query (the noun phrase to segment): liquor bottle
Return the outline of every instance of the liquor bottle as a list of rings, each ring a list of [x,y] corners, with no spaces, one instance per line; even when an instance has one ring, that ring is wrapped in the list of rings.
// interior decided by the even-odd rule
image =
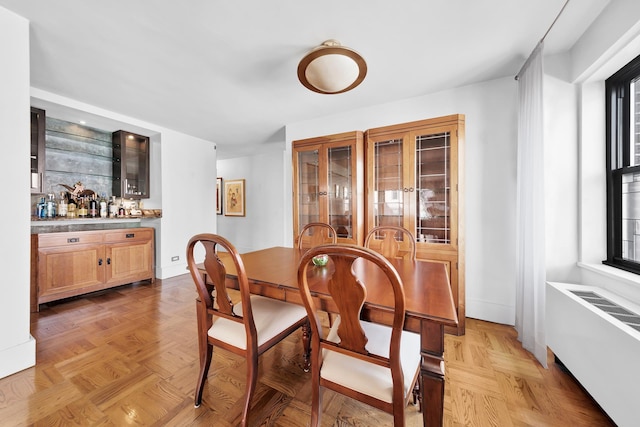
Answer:
[[[46,216],[46,202],[44,197],[41,197],[40,200],[37,205],[36,210],[36,216],[39,218],[45,218]]]
[[[98,215],[98,202],[96,201],[95,194],[93,194],[89,201],[89,209],[88,213],[91,218],[96,218]]]
[[[48,199],[46,203],[46,217],[49,218],[53,218],[56,216],[57,212],[57,204],[55,198],[55,194],[51,193],[47,195]]]
[[[105,194],[103,193],[100,200],[99,204],[100,206],[100,210],[99,210],[101,219],[102,218],[107,218],[108,214],[107,207],[107,203]]]
[[[68,204],[64,192],[60,192],[60,200],[58,204],[58,216],[65,217],[67,216],[68,206]]]
[[[78,217],[81,218],[86,218],[88,215],[88,211],[85,202],[85,198],[83,197],[79,199],[78,213]]]
[[[67,209],[67,217],[70,218],[77,218],[75,217],[79,214],[78,213],[76,210],[76,204],[73,199],[71,199],[68,204]]]
[[[118,208],[116,204],[116,196],[112,196],[108,204],[108,214],[110,218],[114,218],[118,216],[117,215]]]

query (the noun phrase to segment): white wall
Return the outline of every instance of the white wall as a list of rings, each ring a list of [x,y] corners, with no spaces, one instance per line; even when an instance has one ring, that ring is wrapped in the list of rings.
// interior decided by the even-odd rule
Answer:
[[[334,116],[286,125],[287,152],[286,157],[291,160],[291,141],[304,138],[354,130],[359,130],[458,113],[466,115],[466,163],[465,172],[466,192],[465,196],[466,218],[466,311],[468,316],[508,324],[514,323],[515,279],[515,208],[516,152],[517,121],[516,114],[516,83],[513,76],[392,103],[375,106]],[[286,241],[292,241],[292,207],[290,198],[286,198],[285,225]],[[285,165],[285,194],[290,195],[292,169],[290,160]]]
[[[545,208],[546,274],[549,281],[571,282],[580,279],[577,265],[578,257],[578,147],[577,124],[577,90],[574,84],[546,75],[544,81],[544,128]]]
[[[35,364],[35,341],[30,334],[30,309],[29,305],[30,291],[30,222],[27,216],[15,214],[30,211],[29,180],[30,137],[29,100],[30,71],[29,64],[29,24],[27,20],[0,7],[0,57],[3,58],[0,73],[0,129],[2,129],[0,143],[3,154],[2,166],[0,170],[0,182],[6,183],[6,188],[11,194],[11,208],[0,210],[0,226],[2,237],[0,248],[0,270],[2,274],[0,286],[0,379]]]
[[[606,172],[605,155],[605,90],[604,81],[640,53],[640,2],[632,0],[618,0],[610,3],[605,11],[578,42],[572,52],[572,75],[576,78],[579,96],[577,104],[578,116],[578,138],[579,192],[578,209],[579,232],[578,236],[580,273],[577,282],[582,284],[602,287],[640,305],[640,276],[601,264],[606,257],[606,191],[605,180]]]
[[[223,178],[223,182],[228,179],[245,179],[245,190],[246,194],[245,217],[225,216],[223,207],[223,214],[217,216],[217,223],[218,233],[233,243],[237,250],[241,253],[273,246],[292,246],[292,239],[286,240],[284,231],[287,223],[285,219],[285,204],[291,204],[291,193],[286,194],[283,189],[286,164],[291,164],[291,158],[286,156],[283,143],[273,145],[273,152],[252,156],[218,161],[218,176]]]

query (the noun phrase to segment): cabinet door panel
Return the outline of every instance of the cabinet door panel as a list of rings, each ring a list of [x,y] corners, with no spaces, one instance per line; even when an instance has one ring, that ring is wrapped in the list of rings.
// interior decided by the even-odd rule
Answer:
[[[38,253],[38,270],[39,302],[45,302],[56,298],[49,297],[65,298],[58,294],[73,294],[79,289],[100,285],[104,280],[104,250],[102,245],[78,245],[71,250],[67,247],[47,248],[40,249]]]
[[[329,212],[328,223],[333,226],[339,239],[354,239],[354,214],[353,183],[355,179],[355,171],[352,160],[354,155],[351,144],[345,146],[329,147],[327,151],[328,187],[327,195],[329,204],[328,208]]]
[[[298,151],[296,164],[297,168],[297,186],[296,190],[298,211],[297,220],[298,229],[302,229],[306,224],[321,221],[320,215],[321,209],[320,202],[321,204],[320,194],[321,190],[320,171],[320,153],[318,147],[308,147],[307,149]]]
[[[364,204],[364,191],[363,176],[364,170],[362,132],[349,132],[341,134],[330,135],[293,142],[293,209],[294,245],[297,240],[299,232],[309,222],[324,222],[332,225],[335,229],[340,243],[361,244],[362,239]]]
[[[454,333],[464,334],[465,324],[463,205],[464,184],[463,175],[464,115],[454,115],[372,129],[367,132],[366,144],[367,162],[367,218],[366,231],[381,225],[403,226],[413,234],[417,242],[417,258],[445,262],[450,278],[452,293],[458,312],[459,324]]]
[[[107,283],[128,283],[151,278],[153,274],[153,267],[152,263],[153,255],[153,246],[151,241],[135,244],[128,243],[118,244],[106,244],[107,272]]]

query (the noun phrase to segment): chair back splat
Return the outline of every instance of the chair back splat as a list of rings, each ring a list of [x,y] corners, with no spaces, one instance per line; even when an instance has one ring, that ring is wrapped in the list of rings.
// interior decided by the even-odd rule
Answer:
[[[337,243],[337,233],[333,226],[329,224],[320,222],[313,222],[305,225],[302,229],[297,239],[297,247],[300,249],[308,249],[319,245],[331,243]]]
[[[402,258],[416,260],[416,242],[414,237],[409,230],[403,227],[390,225],[388,226],[381,226],[375,227],[368,232],[365,238],[364,246],[368,248],[372,249],[388,258]]]
[[[307,251],[301,258],[298,269],[298,284],[311,324],[312,426],[320,425],[322,388],[328,388],[392,414],[395,426],[404,426],[405,407],[414,392],[414,387],[419,376],[421,362],[419,334],[403,331],[405,315],[405,296],[401,278],[389,260],[373,250],[353,245],[331,244],[318,246]],[[361,320],[362,309],[368,301],[392,307],[393,311],[388,326]],[[325,330],[318,314],[319,304],[338,312],[338,318]],[[388,287],[374,295],[368,295],[367,281],[379,283],[388,283]],[[323,267],[315,267],[310,260],[318,254],[328,254],[330,263]],[[324,301],[318,302],[314,290],[330,296]]]
[[[212,358],[213,348],[217,346],[245,357],[247,365],[246,383],[242,419],[237,422],[242,426],[247,426],[249,422],[249,411],[257,380],[259,356],[301,327],[309,328],[305,309],[301,306],[257,295],[251,295],[246,271],[241,257],[233,245],[223,237],[213,234],[198,234],[191,238],[187,246],[187,264],[198,293],[196,305],[200,366],[195,395],[195,407],[199,407],[202,403],[204,388]],[[238,301],[234,302],[227,291],[227,269],[234,269],[240,296]],[[200,265],[196,262],[194,253],[199,246],[204,247],[204,261]],[[303,338],[309,334],[303,334]]]

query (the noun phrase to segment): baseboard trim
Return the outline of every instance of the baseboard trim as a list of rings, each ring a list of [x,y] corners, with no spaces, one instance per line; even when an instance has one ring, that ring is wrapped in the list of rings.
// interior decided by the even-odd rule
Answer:
[[[30,334],[28,341],[0,351],[0,379],[1,379],[28,368],[35,366],[36,360],[36,340]]]

